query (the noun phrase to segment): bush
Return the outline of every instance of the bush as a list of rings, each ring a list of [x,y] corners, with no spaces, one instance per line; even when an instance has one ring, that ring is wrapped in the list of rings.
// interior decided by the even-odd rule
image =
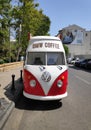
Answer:
[[[0,59],[0,64],[3,64],[4,62],[4,60],[2,59]]]

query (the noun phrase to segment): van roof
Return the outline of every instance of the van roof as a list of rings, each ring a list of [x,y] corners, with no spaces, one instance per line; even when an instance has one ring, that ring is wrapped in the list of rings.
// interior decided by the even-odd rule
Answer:
[[[32,37],[30,40],[30,42],[28,46],[26,51],[29,52],[60,52],[60,51],[64,52],[64,48],[63,47],[62,42],[58,37],[50,36],[35,36],[36,37]]]
[[[38,39],[43,39],[47,40],[45,39],[56,40],[61,40],[57,37],[53,36],[33,36],[35,37],[31,37],[30,41],[31,40],[35,39],[33,40]]]

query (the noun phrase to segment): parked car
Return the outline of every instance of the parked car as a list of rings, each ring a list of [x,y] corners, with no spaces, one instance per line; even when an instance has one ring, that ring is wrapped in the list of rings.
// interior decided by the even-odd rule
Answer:
[[[69,57],[67,60],[67,63],[70,64],[71,64],[71,62],[73,58]]]
[[[83,68],[87,68],[87,64],[91,59],[87,59],[83,60],[80,64],[81,67]]]
[[[76,61],[77,63],[80,59],[78,57],[76,58],[72,60],[71,59],[71,64],[74,64],[74,66]]]
[[[86,69],[91,69],[91,58],[86,64]]]
[[[84,62],[85,59],[80,59],[79,61],[75,61],[75,66],[80,67],[82,62]]]
[[[72,59],[71,57],[67,59],[67,63],[70,64],[74,64],[75,66],[75,62],[76,62],[80,60],[79,57],[73,58]]]

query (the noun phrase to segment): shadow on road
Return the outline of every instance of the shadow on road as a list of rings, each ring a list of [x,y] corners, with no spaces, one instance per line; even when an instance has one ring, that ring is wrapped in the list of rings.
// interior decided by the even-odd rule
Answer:
[[[62,107],[62,102],[60,101],[44,101],[32,100],[24,97],[22,92],[23,90],[23,83],[19,78],[16,82],[15,80],[15,88],[12,89],[12,82],[3,89],[5,89],[5,93],[4,93],[7,97],[8,99],[14,102],[15,102],[15,107],[22,110],[32,110],[32,111],[36,110],[40,111],[43,110],[41,111],[52,110],[57,109],[61,107]]]
[[[19,109],[28,110],[37,111],[35,110],[39,111],[43,110],[41,111],[52,110],[57,109],[61,107],[62,107],[62,102],[60,101],[40,101],[28,99],[26,98],[22,95],[20,99],[16,104],[15,107]]]
[[[23,89],[23,83],[20,78],[16,80],[13,86],[12,87],[12,82],[9,84],[4,88],[5,90],[4,94],[5,94],[8,99],[16,103],[20,96],[21,96]]]

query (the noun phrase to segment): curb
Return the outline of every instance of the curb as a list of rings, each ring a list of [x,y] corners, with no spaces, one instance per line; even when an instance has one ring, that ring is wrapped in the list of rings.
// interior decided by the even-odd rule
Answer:
[[[3,110],[0,116],[0,130],[3,130],[1,129],[5,126],[4,125],[6,122],[8,118],[15,106],[16,101],[17,102],[21,95],[23,90],[23,84],[21,80],[20,79],[16,81],[15,82],[15,90],[13,91],[11,91],[11,85],[8,86],[6,90],[6,96],[9,98],[10,102],[11,103],[7,103],[7,102],[3,100],[3,99],[2,97],[3,102],[2,100],[2,104],[1,107],[2,105],[2,110]]]
[[[10,105],[8,107],[5,111],[3,115],[1,120],[0,121],[0,130],[2,130],[3,127],[9,116],[15,106],[15,103],[11,101]]]

